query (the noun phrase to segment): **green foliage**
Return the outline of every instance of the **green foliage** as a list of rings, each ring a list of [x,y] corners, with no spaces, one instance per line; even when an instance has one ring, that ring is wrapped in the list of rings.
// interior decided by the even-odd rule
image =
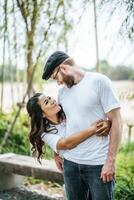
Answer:
[[[22,69],[18,69],[18,72],[15,70],[17,70],[15,65],[10,65],[12,64],[8,63],[4,66],[4,80],[5,82],[9,82],[11,79],[11,74],[12,72],[12,78],[15,83],[17,80],[16,73],[18,73],[19,77],[20,81],[22,82],[24,78],[26,75],[26,71]],[[3,65],[0,65],[0,82],[2,82],[2,69]],[[11,67],[11,71],[10,70]]]
[[[103,75],[104,74],[110,78],[110,79],[115,80],[134,80],[134,68],[130,66],[125,66],[121,65],[117,66],[114,67],[109,64],[106,60],[102,60],[100,63],[100,71]],[[96,68],[92,68],[91,72],[92,71],[96,71]]]
[[[24,185],[33,185],[38,184],[42,183],[40,184],[44,183],[43,184],[48,186],[46,187],[53,188],[59,188],[63,187],[62,182],[61,184],[59,183],[49,181],[45,180],[38,179],[31,177],[25,177],[24,181]]]
[[[130,144],[127,144],[122,146],[119,152],[117,160],[117,176],[116,180],[115,195],[115,200],[133,200],[134,198],[134,159],[133,161],[134,155],[134,143]]]
[[[49,159],[53,158],[53,152],[51,148],[47,145],[46,144],[46,149],[45,153],[44,158]]]
[[[134,80],[134,71],[133,71],[130,77],[130,80]]]
[[[28,131],[26,125],[26,120],[27,118],[25,114],[21,114],[19,118],[18,119],[13,132],[9,137],[6,144],[1,151],[1,153],[12,152],[20,154],[28,154],[30,153],[29,149],[30,149],[28,141]],[[13,117],[14,115],[15,117],[16,108],[14,108],[11,113],[6,114],[0,113],[0,118],[1,122],[0,127],[0,143],[1,143],[3,139],[6,132],[11,124]]]
[[[36,179],[33,177],[25,177],[24,185],[25,184],[26,185],[30,185],[28,184],[32,185],[41,183],[43,180],[37,179]]]
[[[131,67],[125,66],[121,65],[123,66],[118,66],[114,67],[110,66],[108,62],[106,61],[101,61],[100,65],[101,71],[102,73],[106,75],[113,80],[131,80],[129,79],[133,80],[132,74],[134,71],[134,69]]]
[[[6,115],[2,113],[0,113],[0,123],[1,121],[0,126],[0,137],[3,137],[5,132],[8,128],[10,121],[10,120],[9,116]]]
[[[113,80],[127,80],[131,79],[132,80],[131,76],[134,71],[134,69],[132,67],[122,66],[116,66],[118,67],[114,67],[110,70],[110,74],[109,77]]]
[[[128,154],[133,154],[134,150],[134,143],[127,143],[124,145],[122,145],[119,151],[119,156],[121,152],[123,154],[125,154],[123,155]]]
[[[100,68],[102,73],[109,75],[110,75],[111,68],[112,68],[109,63],[105,60],[102,60],[100,63]]]

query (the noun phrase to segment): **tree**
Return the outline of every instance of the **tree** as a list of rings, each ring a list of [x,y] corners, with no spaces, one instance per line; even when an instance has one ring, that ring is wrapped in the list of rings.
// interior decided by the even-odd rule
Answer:
[[[112,68],[108,62],[109,61],[104,60],[100,61],[100,63],[101,73],[106,74],[108,77],[110,75],[111,69]]]
[[[6,34],[7,36],[7,40],[10,41],[11,48],[16,55],[13,57],[19,57],[21,62],[25,63],[26,60],[27,82],[27,87],[22,100],[23,104],[28,93],[29,98],[33,93],[33,86],[32,84],[34,75],[41,57],[46,57],[50,49],[56,49],[57,42],[56,41],[57,38],[64,38],[65,43],[61,42],[60,46],[64,47],[64,44],[68,44],[65,41],[67,32],[71,29],[71,23],[70,19],[66,15],[68,14],[68,10],[71,9],[71,5],[72,1],[58,0],[51,1],[49,0],[43,1],[45,0],[15,0],[9,1],[7,0],[0,3],[3,9],[0,13],[1,20],[4,16],[5,21],[2,20],[3,24],[0,24],[3,28],[4,31],[0,33],[0,35],[3,39],[5,45],[6,41]],[[17,112],[9,129],[5,135],[1,147],[4,145],[9,135],[13,129],[20,112],[21,108],[20,106]],[[2,77],[4,77],[3,73],[4,71],[2,69]],[[2,62],[5,63],[5,56]],[[6,23],[8,20],[10,23]],[[4,79],[2,78],[2,79],[4,83]],[[5,53],[2,54],[5,55]],[[3,98],[3,96],[0,97]]]
[[[134,39],[134,1],[132,0],[100,0],[100,5],[102,6],[106,4],[110,4],[109,3],[114,6],[113,7],[111,13],[113,13],[117,10],[119,10],[120,12],[121,9],[124,10],[124,15],[125,17],[123,22],[119,30],[120,30],[120,34],[121,32],[122,34],[127,36],[133,43]]]
[[[129,80],[133,71],[133,68],[132,67],[122,66],[124,65],[120,65],[112,68],[111,69],[109,77],[113,80]]]
[[[64,49],[67,45],[66,40],[66,36],[67,32],[71,29],[71,23],[70,19],[66,16],[68,11],[71,7],[71,1],[57,0],[52,1],[48,0],[44,1],[45,0],[14,0],[10,1],[6,0],[6,1],[1,2],[2,13],[0,15],[1,19],[5,19],[0,24],[2,28],[3,26],[3,31],[0,36],[4,41],[9,40],[11,46],[10,46],[12,54],[13,66],[15,63],[18,57],[20,62],[24,63],[24,68],[26,64],[27,78],[27,83],[29,84],[33,69],[33,66],[37,64],[39,60],[42,56],[45,57],[51,49],[56,49],[57,42],[55,38],[62,38],[62,43],[60,40],[58,45],[61,45]],[[32,93],[32,84],[29,88],[28,95],[29,97]],[[4,78],[4,71],[2,69],[3,76]],[[2,64],[3,68],[4,70],[4,65]],[[4,57],[4,52],[3,55]]]

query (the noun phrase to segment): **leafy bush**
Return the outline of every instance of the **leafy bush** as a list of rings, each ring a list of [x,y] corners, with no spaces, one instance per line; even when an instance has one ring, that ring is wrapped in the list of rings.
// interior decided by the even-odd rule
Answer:
[[[134,145],[132,142],[131,144],[127,144],[122,146],[119,152],[117,160],[117,174],[115,190],[115,199],[118,200],[133,200],[134,198],[134,158]]]
[[[11,152],[23,154],[28,154],[30,153],[29,149],[28,136],[28,128],[26,126],[26,122],[27,116],[25,114],[21,114],[18,119],[14,128],[13,132],[9,137],[6,144],[1,151],[1,153]],[[12,122],[13,118],[14,117],[16,112],[16,108],[13,108],[12,112],[7,114],[1,113],[0,114],[0,118],[1,122],[0,127],[0,143],[1,143],[7,130],[8,130]]]

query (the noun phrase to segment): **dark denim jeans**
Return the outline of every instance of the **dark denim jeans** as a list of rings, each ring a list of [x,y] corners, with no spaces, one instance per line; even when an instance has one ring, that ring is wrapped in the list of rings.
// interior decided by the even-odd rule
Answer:
[[[109,182],[107,183],[103,183],[103,182],[100,178],[101,170],[103,165],[98,165],[96,166],[92,165],[88,165],[78,164],[64,159],[64,179],[67,196],[67,199],[70,200],[113,200],[113,193],[114,185],[114,181]]]

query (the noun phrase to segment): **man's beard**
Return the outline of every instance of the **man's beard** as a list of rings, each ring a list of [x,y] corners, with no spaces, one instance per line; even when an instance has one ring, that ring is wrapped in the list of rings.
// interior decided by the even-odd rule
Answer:
[[[74,77],[70,75],[69,75],[63,75],[63,80],[65,84],[66,84],[68,88],[71,88],[74,84],[75,86]]]

